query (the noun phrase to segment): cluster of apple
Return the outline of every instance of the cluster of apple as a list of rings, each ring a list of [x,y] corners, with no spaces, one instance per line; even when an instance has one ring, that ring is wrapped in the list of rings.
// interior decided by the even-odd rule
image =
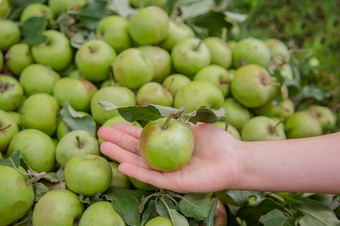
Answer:
[[[57,30],[45,30],[46,42],[36,45],[29,45],[21,41],[20,23],[4,19],[0,20],[0,71],[4,72],[0,76],[0,157],[8,158],[19,149],[29,171],[21,167],[17,169],[0,165],[0,225],[7,225],[23,217],[34,204],[34,194],[32,184],[25,182],[30,172],[54,172],[63,167],[66,185],[68,189],[51,191],[44,195],[34,207],[33,216],[33,225],[63,224],[80,217],[80,225],[91,225],[99,217],[110,215],[117,225],[124,225],[124,221],[108,202],[98,202],[85,209],[76,194],[91,196],[104,192],[111,187],[129,188],[131,183],[139,189],[153,189],[148,185],[141,183],[118,172],[118,163],[100,156],[99,144],[104,142],[86,130],[71,130],[68,124],[62,120],[60,113],[66,101],[79,114],[92,116],[98,127],[128,122],[120,116],[117,110],[107,111],[98,104],[105,100],[119,106],[148,105],[152,104],[185,109],[185,113],[189,114],[201,106],[216,109],[225,108],[225,119],[213,124],[229,132],[236,138],[248,141],[265,140],[274,140],[321,135],[327,127],[335,125],[336,118],[330,109],[322,106],[313,106],[303,111],[295,112],[294,103],[289,99],[287,87],[270,74],[279,69],[282,76],[293,80],[293,74],[289,65],[290,53],[285,44],[278,40],[272,39],[264,41],[253,38],[247,38],[237,42],[229,42],[217,37],[209,37],[203,40],[196,37],[192,29],[183,23],[171,20],[163,9],[150,5],[139,10],[128,20],[116,15],[108,16],[99,22],[96,32],[96,40],[86,41],[77,51],[71,47],[69,37]],[[43,16],[53,19],[56,14],[66,9],[51,0],[49,5],[33,4],[26,7],[20,18],[21,24],[32,17]],[[60,76],[70,68],[75,68],[67,76]],[[87,1],[78,1],[80,7]],[[131,125],[141,126],[137,121]],[[278,101],[278,94],[283,97]]]

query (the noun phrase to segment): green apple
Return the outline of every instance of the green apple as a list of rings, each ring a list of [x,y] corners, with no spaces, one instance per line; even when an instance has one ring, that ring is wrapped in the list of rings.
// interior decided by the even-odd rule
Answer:
[[[18,133],[19,129],[17,124],[13,119],[7,112],[0,110],[0,154],[1,152],[5,153],[7,150],[7,148],[11,140],[16,133]]]
[[[211,56],[211,63],[214,64],[218,65],[226,69],[230,67],[232,63],[232,52],[229,46],[226,42],[219,38],[215,37],[209,37],[204,40],[204,42],[208,48]]]
[[[88,154],[98,155],[100,154],[98,142],[96,138],[88,132],[83,130],[76,130],[66,134],[59,142],[56,149],[56,160],[60,166],[65,167],[66,165],[73,157],[81,155]]]
[[[55,147],[50,137],[44,133],[38,130],[34,129],[25,129],[16,134],[12,139],[9,145],[7,155],[8,157],[12,155],[15,151],[20,150],[23,158],[29,167],[38,172],[48,172],[52,170],[55,164]]]
[[[113,49],[119,53],[128,48],[131,47],[131,40],[128,29],[129,23],[125,18],[116,15],[110,16],[109,16],[102,19],[99,23],[96,29],[96,38],[104,41],[110,45]]]
[[[130,181],[127,175],[126,175],[122,173],[118,170],[119,163],[115,162],[109,162],[112,172],[112,180],[110,186],[111,187],[120,188],[129,189],[130,187]]]
[[[134,14],[132,16],[129,21],[128,29],[130,34],[132,38],[137,44],[142,45],[147,45],[156,44],[163,40],[167,37],[169,30],[170,22],[169,18],[167,14],[163,9],[156,6],[150,6],[141,9]]]
[[[175,98],[174,104],[175,108],[179,109],[184,106],[186,114],[197,110],[200,106],[205,106],[209,108],[218,109],[223,106],[224,98],[222,93],[217,87],[210,83],[205,81],[193,81],[182,87],[178,92]]]
[[[101,89],[96,92],[91,101],[91,113],[96,122],[101,125],[107,120],[119,114],[117,110],[113,110],[107,111],[101,106],[98,104],[102,101],[107,101],[112,103],[118,106],[132,106],[136,105],[136,99],[135,95],[132,91],[125,87],[118,87],[113,86],[109,87],[106,87]]]
[[[203,42],[203,41],[197,38],[187,38],[178,42],[173,48],[171,52],[171,56],[173,65],[175,70],[179,73],[183,74],[189,77],[193,77],[200,69],[210,64],[211,62],[211,58],[209,50],[207,46]]]
[[[0,49],[0,71],[1,73],[4,63],[4,57],[2,52]]]
[[[20,105],[24,99],[24,92],[22,87],[18,81],[13,77],[0,74],[0,109],[6,111],[12,111],[17,109]]]
[[[171,107],[173,104],[173,98],[170,92],[165,89],[161,84],[154,82],[150,82],[145,84],[138,90],[137,97],[137,104],[143,106],[151,105],[152,104],[166,106]]]
[[[173,226],[173,224],[171,220],[167,218],[160,216],[156,216],[158,217],[155,217],[148,221],[145,225],[146,226]]]
[[[160,47],[166,50],[171,51],[176,44],[181,40],[188,38],[192,38],[196,36],[195,35],[193,31],[189,26],[185,24],[180,22],[170,21],[169,33],[168,34],[166,38],[161,42],[159,44]]]
[[[182,87],[191,82],[191,81],[187,76],[180,74],[174,74],[165,78],[165,79],[162,84],[165,89],[169,91],[172,95],[174,98],[178,92]]]
[[[118,55],[114,63],[113,69],[115,80],[122,85],[130,89],[137,89],[146,83],[152,81],[153,77],[154,79],[155,72],[153,64],[150,60],[145,57],[141,50],[134,48],[129,48]]]
[[[25,100],[23,108],[22,124],[24,128],[31,128],[40,130],[44,132],[48,135],[52,135],[55,131],[57,127],[57,116],[59,113],[59,106],[55,98],[48,94],[42,93],[38,93],[30,96]]]
[[[68,225],[74,225],[81,216],[84,210],[83,204],[80,201],[77,195],[69,190],[63,189],[65,190],[55,190],[47,192],[46,194],[42,196],[35,206],[32,220],[33,226],[39,226],[43,225],[45,226]]]
[[[212,125],[216,126],[218,128],[228,132],[229,133],[235,138],[239,140],[241,140],[241,137],[239,131],[233,126],[227,122],[217,121],[219,122],[212,123]]]
[[[24,43],[20,43],[14,45],[9,48],[7,52],[5,57],[6,59],[6,65],[10,71],[16,75],[18,75],[29,65],[33,64],[33,59],[32,54],[31,54],[29,45],[28,45]]]
[[[98,193],[102,193],[106,191],[110,186],[112,179],[112,171],[109,162],[101,156],[88,154],[73,157],[66,165],[64,172],[65,180],[67,187],[74,192],[88,196],[91,196]]]
[[[0,18],[6,18],[9,14],[11,11],[11,6],[9,2],[9,0],[2,0],[2,1],[0,5]]]
[[[307,110],[310,114],[312,116],[318,120],[321,125],[323,130],[325,130],[330,127],[334,127],[336,124],[336,117],[330,108],[324,106],[316,105],[311,105]]]
[[[31,183],[25,183],[25,177],[20,172],[15,169],[11,167],[0,165],[0,219],[0,225],[9,225],[15,221],[23,217],[32,206],[34,201],[34,194],[33,187]],[[25,171],[21,167],[20,171],[21,170]]]
[[[105,42],[101,40],[91,40],[86,42],[80,47],[76,53],[75,57],[75,61],[78,68],[81,71],[83,78],[92,81],[102,81],[108,78],[111,70],[111,66],[114,61],[116,56],[116,52],[110,45]]]
[[[7,112],[8,114],[17,125],[20,126],[22,125],[21,120],[22,122],[22,115],[18,112]]]
[[[247,141],[261,141],[278,140],[282,140],[286,139],[286,135],[284,131],[284,128],[283,121],[268,117],[264,116],[257,116],[252,118],[244,124],[244,125],[241,132],[241,136],[242,140]]]
[[[100,88],[103,88],[113,86],[122,86],[117,82],[116,82],[112,79],[108,79],[104,81],[103,81],[100,86]]]
[[[305,111],[299,111],[286,118],[284,125],[285,127],[285,131],[289,139],[300,138],[316,136],[322,135],[322,127],[318,120],[310,115],[309,112]]]
[[[77,69],[72,71],[67,75],[67,77],[72,78],[82,78],[83,79],[82,73]]]
[[[249,37],[251,38],[246,38],[238,42],[232,51],[233,55],[234,64],[236,68],[243,66],[247,64],[256,64],[261,66],[265,68],[269,65],[271,57],[270,51],[269,50],[266,44],[261,40],[255,38]]]
[[[19,26],[16,22],[9,20],[0,20],[0,31],[1,29],[0,36],[0,50],[5,51],[13,45],[19,42],[20,40],[21,34]]]
[[[223,95],[227,96],[229,92],[229,87],[231,82],[231,78],[227,70],[224,68],[218,65],[208,65],[197,72],[194,78],[194,81],[198,81],[201,80],[209,82],[214,85],[219,89],[220,89]]]
[[[31,50],[35,61],[40,64],[43,64],[47,66],[50,66],[53,70],[60,71],[66,68],[72,61],[73,53],[70,43],[69,39],[62,33],[58,31],[54,30],[48,30],[44,32],[44,36],[46,36],[45,42],[41,44],[32,46]]]
[[[20,83],[22,86],[24,90],[25,94],[29,96],[38,93],[42,93],[53,94],[53,90],[55,85],[58,81],[60,78],[59,74],[52,70],[50,67],[39,64],[32,64],[25,68],[22,72],[20,76]]]
[[[57,139],[60,140],[61,140],[63,136],[64,136],[68,133],[72,131],[68,126],[63,120],[60,120],[58,124],[56,134],[57,132]]]
[[[153,5],[163,8],[165,7],[166,1],[167,0],[129,0],[129,2],[131,6],[136,8],[148,6]]]
[[[268,101],[273,98],[273,94],[276,93],[277,88],[276,84],[266,69],[258,65],[253,64],[249,64],[239,68],[234,75],[231,85],[231,91],[235,99],[245,106],[251,108],[259,107],[264,104]]]
[[[169,53],[165,50],[159,47],[153,46],[144,46],[137,48],[142,51],[143,55],[151,62],[154,68],[154,74],[153,81],[161,83],[170,73],[171,71],[171,57]]]
[[[50,7],[46,5],[38,3],[32,3],[34,4],[29,4],[24,10],[21,15],[20,20],[21,24],[30,18],[35,17],[45,17],[50,20],[54,19],[54,15]]]
[[[241,131],[241,130],[244,125],[252,116],[251,112],[246,108],[239,103],[234,99],[232,98],[227,98],[224,103],[225,115],[225,121],[229,123],[237,129],[237,130]]]
[[[166,171],[174,171],[180,169],[189,162],[194,148],[194,140],[192,132],[188,125],[175,119],[166,120],[168,118],[162,118],[150,122],[144,127],[141,133],[139,141],[139,149],[142,156],[150,167],[157,170]]]
[[[68,12],[68,10],[73,9],[73,10],[76,9],[80,8],[86,5],[87,1],[88,0],[49,0],[48,3],[49,6],[55,15],[57,15],[61,13],[62,12]]]
[[[99,201],[89,206],[84,212],[79,222],[79,226],[91,226],[95,225],[106,226],[125,226],[125,224],[123,220],[119,214],[113,207],[111,203],[107,201]]]
[[[155,187],[147,183],[145,183],[136,179],[137,178],[129,177],[128,176],[129,180],[133,186],[135,188],[139,190],[147,191],[151,191],[155,190]]]
[[[266,44],[271,54],[272,59],[278,62],[289,62],[290,60],[290,52],[285,44],[281,41],[277,39],[267,39],[266,41],[265,39],[265,44]]]
[[[124,119],[121,115],[116,115],[104,122],[102,126],[107,126],[109,127],[115,124],[127,124],[142,128],[142,127],[137,121],[133,122],[129,122]],[[98,139],[99,143],[100,144],[101,144],[105,141],[104,140],[100,138]]]
[[[77,111],[89,112],[90,108],[91,100],[93,96],[97,91],[97,89],[95,85],[89,81],[84,79],[70,78],[66,77],[59,80],[56,84],[53,91],[53,95],[56,99],[60,105],[65,102],[67,102]]]
[[[258,115],[261,115],[271,117],[284,118],[284,119],[291,115],[295,112],[295,108],[294,104],[291,99],[285,98],[280,102],[274,101],[276,100],[270,101],[269,101],[263,105],[257,108],[253,108],[252,110]]]

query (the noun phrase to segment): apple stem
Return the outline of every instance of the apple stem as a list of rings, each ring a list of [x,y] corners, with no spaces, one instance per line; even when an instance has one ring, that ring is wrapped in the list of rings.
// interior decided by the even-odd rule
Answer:
[[[170,81],[169,85],[166,87],[165,88],[166,90],[170,92],[171,91],[169,91],[175,79],[173,77]]]
[[[195,48],[194,46],[194,51],[197,51],[200,47],[203,41],[201,40],[199,40],[199,42]]]
[[[274,126],[270,128],[270,132],[273,133],[274,133],[277,127],[282,123],[283,123],[284,119],[280,119]]]
[[[4,127],[0,128],[0,131],[3,131],[11,127],[13,125],[11,124],[8,125]]]
[[[227,122],[225,122],[225,130],[226,132],[230,124]]]
[[[221,39],[224,41],[226,41],[227,32],[227,28],[225,27],[223,27],[222,30],[221,35]]]
[[[82,149],[80,148],[83,148],[83,145],[81,144],[79,135],[75,135],[77,136],[75,137],[77,141],[78,147],[78,148]]]
[[[164,130],[166,130],[168,128],[168,124],[170,120],[174,117],[174,114],[172,113],[170,113],[163,125],[162,128]]]
[[[95,53],[95,51],[92,46],[88,46],[89,50],[90,50],[91,54]]]

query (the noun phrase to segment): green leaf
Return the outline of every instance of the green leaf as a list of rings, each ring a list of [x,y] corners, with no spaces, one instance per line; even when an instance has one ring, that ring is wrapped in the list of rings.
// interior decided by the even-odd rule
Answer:
[[[167,12],[169,16],[171,16],[173,12],[177,7],[178,0],[167,0],[164,8],[166,12]]]
[[[316,86],[304,86],[301,91],[301,94],[302,98],[313,98],[319,101],[321,101],[325,99],[330,97],[332,95],[329,93],[327,93],[323,91],[323,90]]]
[[[156,212],[161,216],[166,218],[170,219],[169,209],[174,209],[176,208],[173,203],[169,200],[168,199],[163,199],[163,200],[157,200],[155,203]],[[167,206],[166,207],[164,203],[165,202]],[[164,202],[162,201],[164,200]]]
[[[109,0],[107,7],[108,10],[115,13],[124,18],[129,19],[134,13],[138,11],[138,9],[132,8],[130,5],[128,0]]]
[[[78,10],[77,13],[77,18],[81,24],[82,24],[87,28],[90,30],[94,31],[96,29],[97,25],[101,19],[107,16],[106,5],[107,1],[105,0],[88,0],[86,5]]]
[[[209,197],[207,195],[203,194],[185,194],[183,198],[181,200],[179,204],[179,208],[182,213],[187,217],[191,217],[195,218],[199,220],[203,220],[204,218],[208,217],[212,204]]]
[[[155,204],[155,200],[151,200],[148,205],[148,207],[144,212],[142,216],[142,219],[141,226],[143,226],[151,219],[157,216],[157,214]]]
[[[91,32],[87,30],[79,30],[72,36],[70,40],[71,46],[77,49],[78,49],[86,42],[90,40],[92,40],[96,39],[96,37],[95,32]]]
[[[218,110],[209,109],[203,106],[202,106],[194,112],[190,113],[189,116],[190,116],[189,121],[195,124],[198,122],[214,123],[215,122],[219,121],[220,119],[225,117],[225,110],[226,109],[222,108]]]
[[[283,213],[283,212],[277,209],[273,209],[275,210],[270,211],[266,214],[261,216],[259,220],[260,222],[264,224],[264,226],[283,226],[285,223],[287,219],[287,218]]]
[[[186,19],[193,18],[200,15],[204,14],[210,11],[214,4],[214,1],[212,0],[182,0],[180,4],[180,9],[182,14],[181,16]]]
[[[172,222],[174,226],[189,226],[189,224],[186,218],[175,210],[176,209],[170,209],[170,215]]]
[[[214,221],[215,213],[218,202],[218,197],[216,197],[212,206],[209,213],[208,217],[205,218],[204,221],[206,224],[206,226],[212,226],[214,225]]]
[[[60,167],[56,173],[56,176],[57,178],[60,183],[64,182],[64,168],[62,167]]]
[[[21,14],[26,7],[31,4],[36,3],[44,3],[47,1],[45,0],[9,0],[10,5],[12,9],[12,10],[8,18],[8,19],[13,20],[15,20],[19,19]]]
[[[34,190],[34,198],[36,202],[39,201],[42,196],[48,192],[49,192],[49,190],[43,183],[39,182],[33,184]]]
[[[56,173],[54,172],[50,172],[48,173],[44,176],[44,180],[45,179],[50,182],[54,183],[58,183],[59,181],[59,180]]]
[[[132,190],[116,188],[110,188],[106,193],[105,191],[104,197],[108,200],[112,202],[113,206],[116,210],[121,216],[126,224],[133,226],[140,226],[140,220],[138,208],[142,197],[151,194],[147,192],[139,190]]]
[[[73,109],[68,103],[63,103],[63,108],[61,112],[62,119],[72,131],[75,130],[84,130],[90,133],[94,136],[96,135],[96,124],[94,120],[89,114],[82,112],[78,112]]]
[[[43,33],[44,33],[47,23],[47,19],[44,17],[31,17],[22,24],[22,34],[27,44],[32,45],[38,45],[45,42],[46,38]]]
[[[20,165],[20,162],[21,152],[22,151],[18,150],[14,152],[10,157],[6,159],[1,159],[0,157],[0,165],[11,167],[18,169]]]
[[[337,218],[334,212],[328,207],[319,202],[311,200],[312,199],[302,198],[299,203],[294,206],[297,210],[299,210],[304,216],[299,219],[298,223],[302,226],[313,226],[311,225],[319,226],[323,226],[321,225],[327,226],[340,225],[340,221]]]

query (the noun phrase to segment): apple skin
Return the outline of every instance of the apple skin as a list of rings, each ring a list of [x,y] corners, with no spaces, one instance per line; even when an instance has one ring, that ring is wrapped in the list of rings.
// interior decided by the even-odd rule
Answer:
[[[48,3],[49,6],[54,14],[55,15],[57,15],[61,13],[62,12],[66,12],[70,9],[77,9],[82,7],[87,4],[87,0],[49,0]]]
[[[159,44],[160,47],[171,52],[171,51],[176,44],[181,40],[188,38],[194,38],[195,36],[194,32],[193,31],[189,26],[185,24],[180,22],[170,21],[169,33],[168,34],[166,38],[161,42]]]
[[[119,188],[128,189],[132,186],[129,184],[131,184],[129,179],[128,176],[120,172],[119,171],[118,169],[119,163],[115,162],[109,162],[112,172],[112,180],[110,186],[110,187]]]
[[[163,125],[167,118],[161,118],[154,121],[149,122],[143,129],[140,136],[139,143],[139,149],[143,158],[148,164],[152,168],[157,170],[166,171],[173,171],[177,170],[181,168],[188,163],[191,157],[193,151],[194,145],[194,140],[192,132],[190,128],[184,123],[174,119],[171,119],[168,123],[166,129],[163,129]]]
[[[323,106],[317,105],[313,105],[309,107],[308,107],[307,111],[311,114],[310,115],[317,119],[321,125],[321,126],[324,132],[329,127],[334,127],[336,124],[336,117],[330,108]]]
[[[64,135],[65,136],[68,133],[72,131],[63,120],[60,120],[58,124],[56,134],[57,132],[57,139],[60,141]]]
[[[46,5],[38,3],[34,3],[27,6],[22,13],[20,18],[20,22],[23,23],[30,18],[35,17],[45,17],[50,20],[54,19],[54,15],[50,7]]]
[[[32,64],[25,68],[22,72],[20,76],[20,83],[22,86],[24,90],[25,94],[29,96],[34,94],[39,93],[53,94],[53,90],[55,85],[58,81],[60,78],[59,74],[52,70],[50,67],[39,64]]]
[[[33,55],[34,60],[38,63],[43,65],[50,66],[53,70],[60,71],[66,68],[71,62],[73,56],[73,52],[69,41],[67,37],[62,33],[58,31],[54,30],[48,30],[43,33],[47,37],[44,43],[38,45],[32,46],[31,50]]]
[[[281,41],[277,39],[267,39],[266,41],[265,39],[265,44],[266,44],[271,54],[272,59],[278,62],[289,62],[290,60],[290,53],[286,45]]]
[[[13,45],[19,42],[21,37],[21,34],[20,29],[18,24],[10,20],[0,20],[0,31],[1,29],[0,38],[0,50],[5,51]]]
[[[11,8],[10,4],[8,0],[2,0],[1,4],[0,5],[0,18],[6,18],[9,14],[11,12]]]
[[[24,128],[31,128],[40,130],[50,136],[54,133],[57,127],[57,116],[59,112],[59,106],[55,98],[48,94],[42,93],[38,93],[30,96],[25,100],[23,108],[22,124]]]
[[[70,78],[66,77],[61,79],[56,83],[53,91],[53,95],[56,99],[60,105],[65,102],[68,102],[71,106],[71,107],[77,111],[89,112],[90,108],[91,100],[93,96],[98,90],[94,84],[87,80],[82,79]]]
[[[284,125],[286,134],[289,139],[300,138],[310,137],[322,135],[322,128],[320,124],[317,119],[313,118],[307,111],[299,111],[286,118]]]
[[[229,88],[231,81],[231,77],[226,69],[218,65],[208,65],[197,72],[194,78],[194,81],[203,80],[209,82],[214,85],[219,89],[220,89],[223,95],[227,96],[229,92]]]
[[[43,225],[47,226],[62,225],[72,225],[76,220],[80,218],[84,210],[83,204],[79,200],[78,196],[70,190],[62,189],[64,190],[56,190],[50,191],[44,195],[40,199],[35,206],[33,213],[33,226],[38,226]]]
[[[276,101],[269,101],[263,105],[257,108],[253,108],[252,111],[256,113],[257,115],[261,115],[269,117],[286,118],[293,114],[295,112],[295,108],[294,104],[291,99],[286,98],[281,101],[282,102],[276,103]]]
[[[241,136],[242,140],[247,141],[263,141],[278,140],[282,140],[286,139],[286,135],[284,131],[284,126],[282,122],[276,127],[275,127],[279,121],[279,120],[272,118],[264,116],[257,116],[252,118],[244,124],[244,125],[241,132]]]
[[[33,64],[33,59],[32,54],[31,54],[29,45],[28,45],[24,43],[20,43],[14,45],[9,48],[7,52],[5,57],[6,59],[6,65],[10,71],[16,75],[18,75],[29,65]]]
[[[245,123],[251,118],[252,118],[252,113],[246,108],[232,98],[227,98],[224,103],[225,115],[225,119],[223,120],[229,123],[233,126],[239,131],[241,131]]]
[[[24,92],[22,87],[18,81],[13,77],[0,74],[0,109],[6,111],[13,111],[17,109],[20,105],[24,99]]]
[[[67,187],[74,192],[88,196],[91,196],[98,193],[102,193],[106,191],[110,186],[112,179],[112,171],[108,161],[102,157],[97,155],[87,154],[73,157],[66,165],[64,172],[65,180]]]
[[[5,166],[0,165],[0,219],[0,225],[8,225],[17,220],[23,217],[26,213],[32,206],[34,201],[34,194],[33,187],[31,183],[26,184],[24,176],[15,169],[11,167]],[[22,167],[20,170],[25,171]]]
[[[270,52],[266,44],[261,40],[249,37],[238,42],[234,48],[232,49],[234,64],[236,68],[238,68],[247,64],[254,64],[259,65],[265,68],[269,65],[271,57]]]
[[[187,76],[180,74],[174,74],[165,78],[165,79],[162,84],[163,87],[171,93],[174,98],[180,89],[187,84],[191,82],[191,81]]]
[[[134,48],[129,48],[119,54],[116,59],[114,63],[113,69],[115,80],[122,85],[132,90],[137,89],[146,83],[152,81],[153,77],[154,79],[155,72],[153,64],[150,60],[145,57],[141,50]],[[133,67],[130,66],[133,65]]]
[[[125,226],[125,224],[123,220],[119,214],[113,207],[111,203],[107,201],[99,201],[89,206],[84,212],[79,222],[79,226],[91,226],[95,225],[108,226],[114,225],[115,226]]]
[[[208,48],[211,56],[211,63],[217,65],[218,65],[227,69],[231,66],[232,62],[232,54],[231,50],[229,46],[226,42],[219,38],[215,37],[209,37],[204,40],[204,42]]]
[[[170,92],[165,89],[161,84],[154,82],[150,82],[145,84],[138,90],[137,97],[137,104],[143,106],[151,105],[152,104],[166,106],[171,107],[173,104],[173,98]]]
[[[154,68],[154,74],[153,81],[160,83],[170,74],[171,70],[171,57],[169,53],[165,50],[161,48],[154,46],[142,46],[137,49],[141,50],[144,56],[149,59],[149,60],[152,64]]]
[[[231,91],[235,99],[245,106],[251,108],[259,107],[264,104],[271,99],[272,99],[274,94],[276,94],[277,88],[271,84],[274,82],[272,78],[265,68],[258,65],[253,64],[249,64],[239,68],[234,75],[231,85]]]
[[[146,226],[173,226],[173,224],[171,220],[167,218],[160,216],[156,216],[158,217],[155,217],[148,221],[145,225]]]
[[[56,150],[56,160],[60,166],[65,167],[66,165],[73,157],[81,155],[88,154],[98,155],[100,154],[98,142],[96,138],[88,132],[83,130],[76,130],[66,134],[58,143]],[[78,144],[78,140],[79,138],[79,142]]]
[[[211,62],[211,58],[209,50],[207,46],[203,42],[203,41],[197,38],[187,38],[178,42],[173,48],[171,52],[171,56],[174,68],[177,72],[185,75],[191,78],[202,68],[210,64]]]
[[[228,132],[229,133],[235,138],[239,140],[241,140],[241,137],[239,131],[233,126],[227,122],[217,121],[219,122],[212,123],[212,125],[216,126],[218,128]]]
[[[4,57],[2,52],[0,49],[0,71],[1,73],[4,63]]]
[[[119,16],[113,15],[114,16],[109,16],[102,19],[99,23],[96,30],[96,38],[104,41],[108,44],[116,51],[119,53],[128,48],[131,47],[131,40],[128,29],[129,23],[125,18]]]
[[[81,72],[84,79],[91,81],[103,81],[108,78],[109,78],[109,74],[111,70],[111,66],[115,60],[116,56],[116,52],[110,45],[105,42],[101,40],[90,40],[85,43],[80,47],[76,53],[75,57],[75,61],[78,68]]]
[[[197,110],[201,106],[205,106],[209,108],[219,109],[223,106],[224,98],[222,93],[217,87],[210,83],[205,81],[192,81],[180,89],[177,94],[175,98],[174,104],[175,108],[179,109],[184,106],[186,114]]]
[[[130,17],[128,29],[130,34],[132,38],[137,44],[142,45],[149,45],[156,44],[165,39],[169,32],[170,21],[168,16],[166,12],[162,8],[155,6],[150,6],[143,8],[138,11]]]
[[[22,117],[20,113],[18,112],[7,112],[8,114],[17,125],[20,126],[22,125],[21,120],[22,122]]]
[[[147,183],[145,183],[136,179],[137,178],[129,177],[128,178],[129,180],[133,186],[135,188],[139,190],[147,191],[151,191],[155,190],[155,187]]]
[[[15,151],[20,150],[23,157],[25,161],[28,165],[31,168],[35,171],[40,172],[48,172],[52,170],[55,164],[55,148],[54,144],[49,136],[42,132],[38,130],[34,129],[25,129],[14,135],[10,143],[8,148],[7,157],[11,156]]]
[[[119,106],[132,106],[136,105],[136,99],[135,95],[132,91],[125,87],[122,87],[112,86],[110,87],[106,87],[101,89],[96,92],[91,101],[91,113],[96,122],[101,125],[107,120],[119,114],[117,110],[113,110],[107,111],[101,106],[98,104],[102,101],[107,101]]]
[[[17,124],[10,115],[5,111],[0,110],[0,153],[5,153],[10,142],[14,135],[18,133],[19,129]]]

